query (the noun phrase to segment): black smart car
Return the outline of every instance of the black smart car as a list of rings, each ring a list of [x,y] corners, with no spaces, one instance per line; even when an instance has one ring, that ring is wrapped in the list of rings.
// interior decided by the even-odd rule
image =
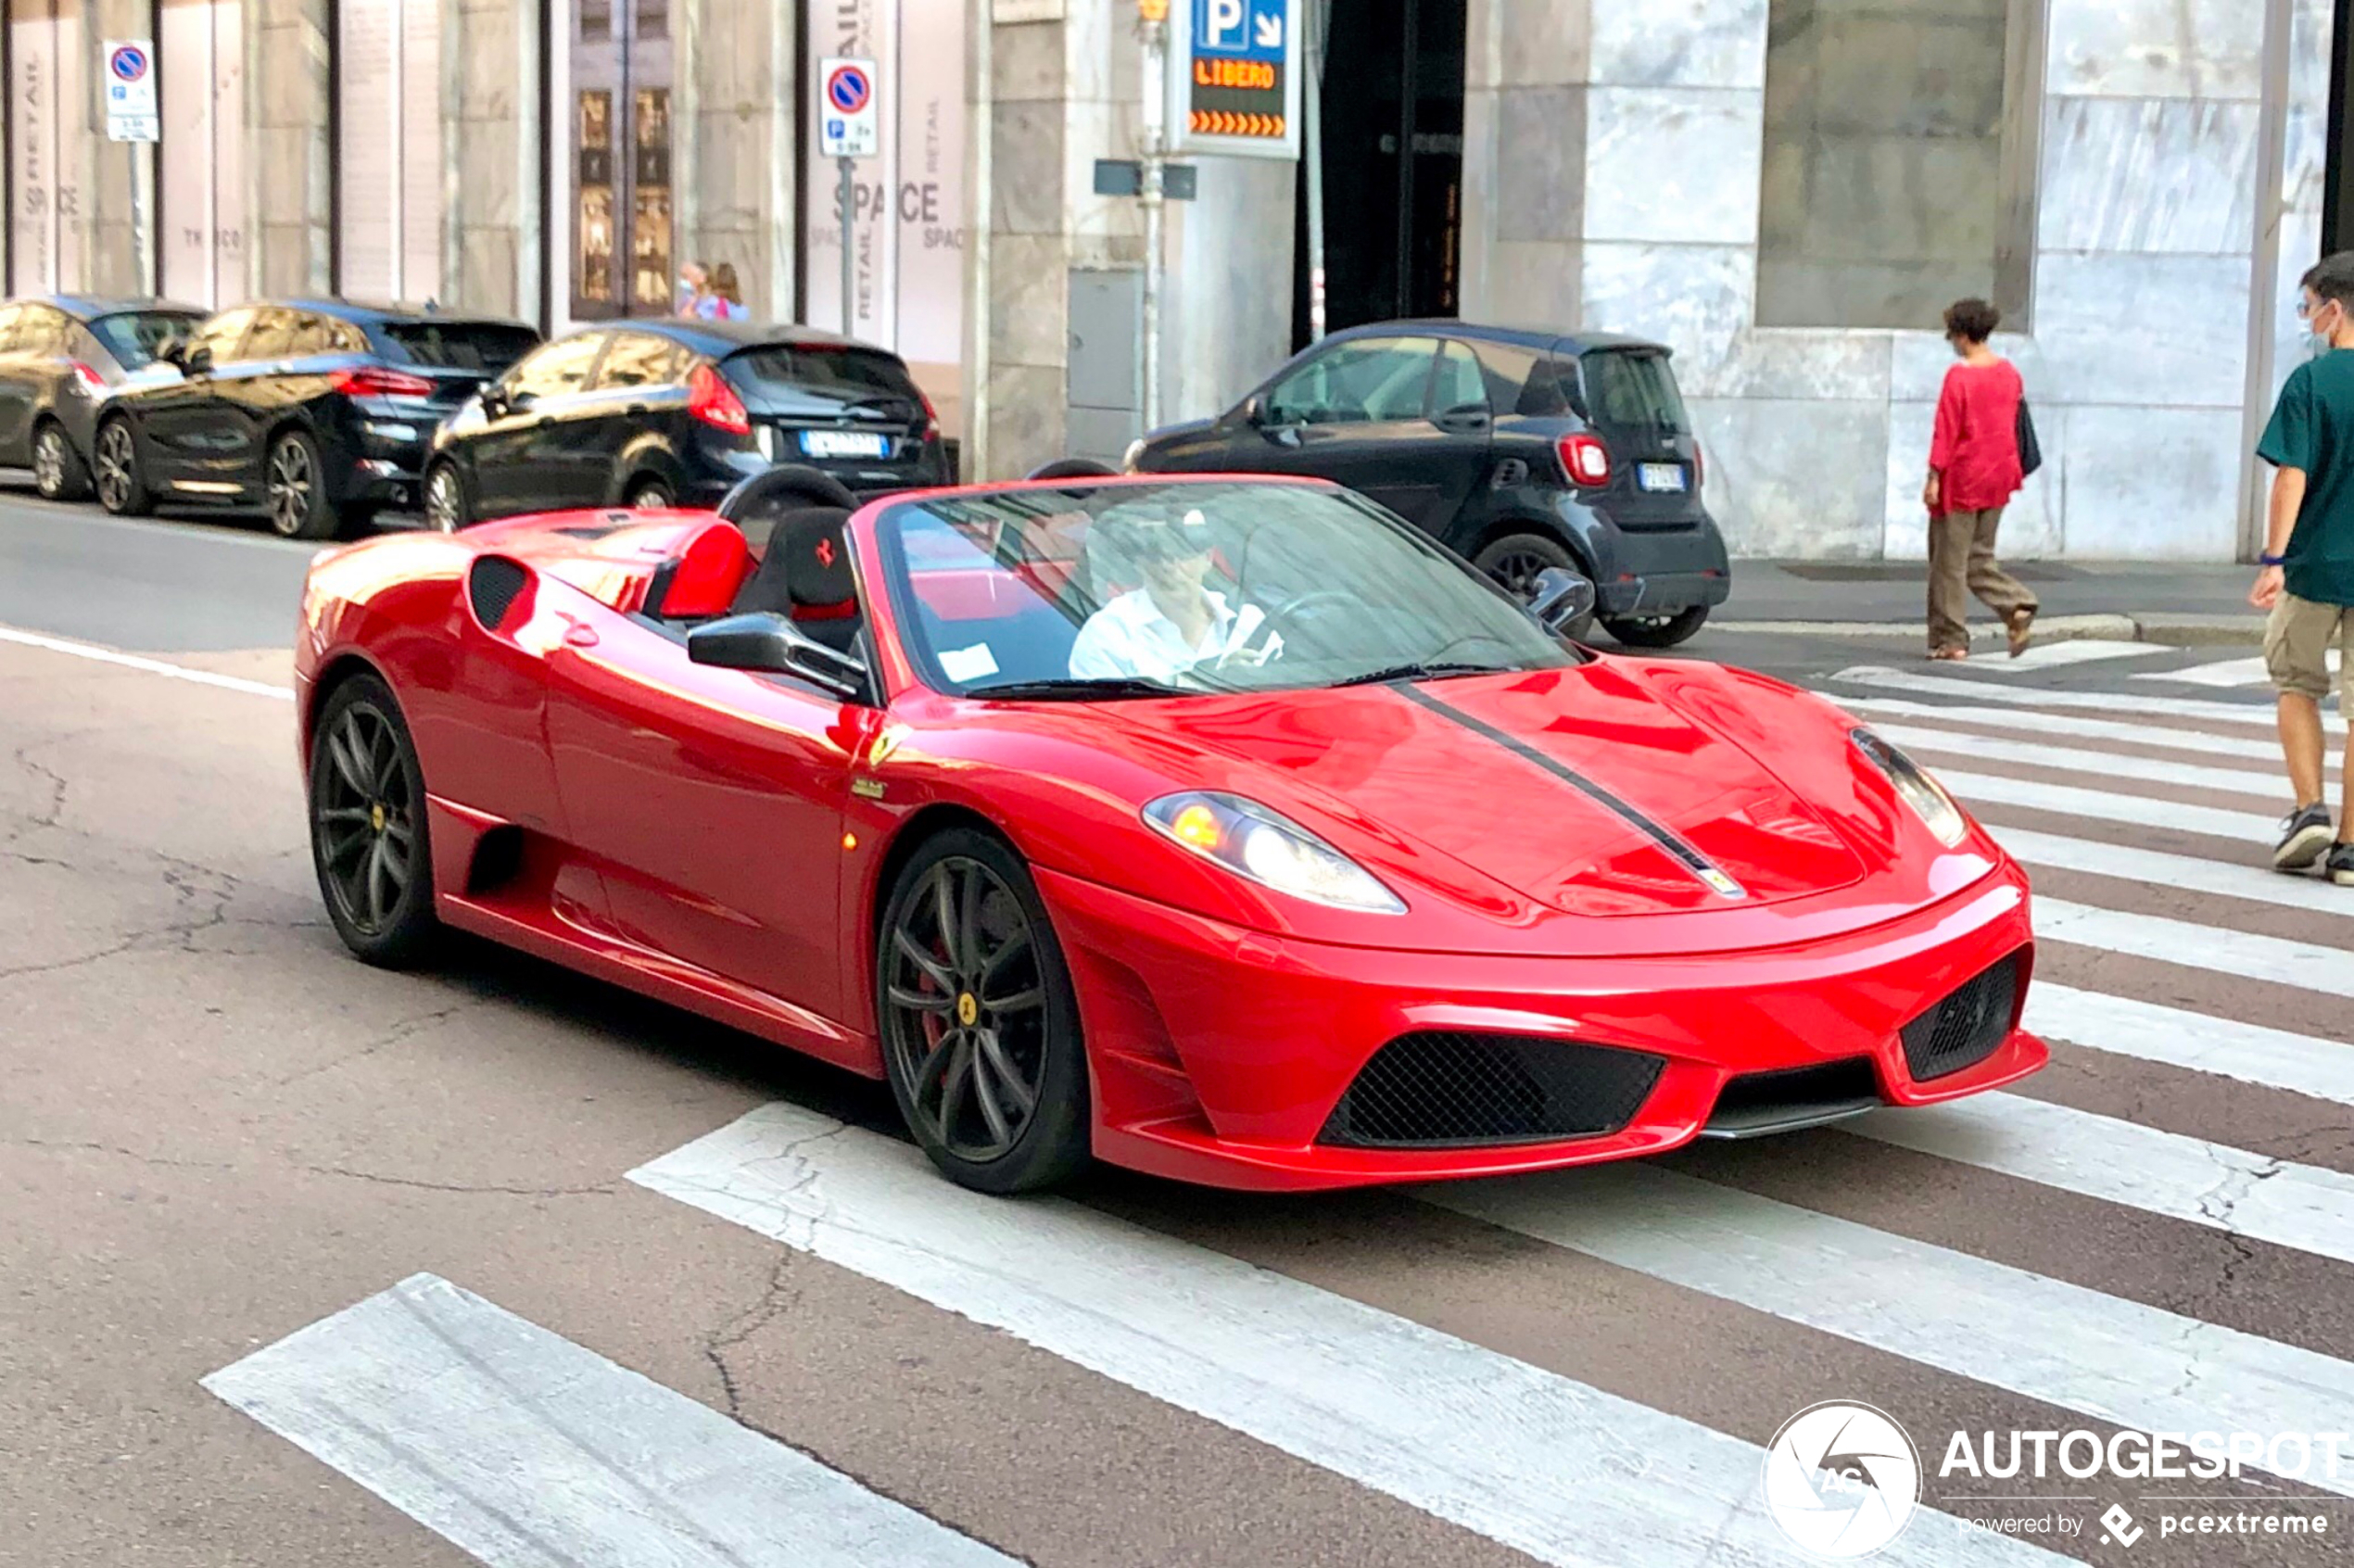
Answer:
[[[662,319],[603,322],[551,341],[467,403],[437,434],[425,483],[426,518],[444,531],[503,515],[584,507],[712,506],[742,480],[781,462],[815,467],[862,496],[949,482],[950,473],[933,409],[898,358],[880,348],[799,326]]]
[[[1702,458],[1663,346],[1598,332],[1570,335],[1432,321],[1375,323],[1335,334],[1294,359],[1233,410],[1215,419],[1151,432],[1129,450],[1132,471],[1297,474],[1333,479],[1367,496],[1437,537],[1509,588],[1525,593],[1546,567],[1573,567],[1595,583],[1601,624],[1622,644],[1666,648],[1690,638],[1730,590],[1729,565],[1721,535],[1701,501]]]
[[[155,365],[128,378],[100,411],[93,462],[100,503],[116,514],[145,513],[160,501],[266,506],[273,530],[288,537],[326,538],[363,522],[380,509],[414,505],[431,435],[443,419],[539,342],[536,330],[520,322],[445,313],[428,309],[300,300],[242,305],[205,320],[189,337],[166,346]]]
[[[39,495],[53,500],[76,500],[87,496],[97,417],[106,397],[130,374],[151,363],[161,347],[202,320],[201,310],[158,299],[48,296],[0,303],[0,467],[31,468]]]

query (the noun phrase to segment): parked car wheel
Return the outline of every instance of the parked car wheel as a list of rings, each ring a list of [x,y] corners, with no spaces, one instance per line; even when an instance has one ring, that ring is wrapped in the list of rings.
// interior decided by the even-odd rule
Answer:
[[[676,503],[670,487],[659,479],[646,478],[634,481],[626,495],[625,505],[631,510],[642,511],[669,509]]]
[[[453,533],[468,525],[473,520],[470,501],[462,476],[454,463],[445,461],[436,464],[427,474],[424,487],[424,512],[430,527],[443,533]]]
[[[895,881],[878,930],[877,998],[888,1076],[896,1102],[918,1143],[943,1173],[966,1187],[995,1195],[1048,1188],[1075,1173],[1089,1159],[1088,1075],[1074,990],[1044,905],[1019,856],[993,836],[966,828],[943,832],[919,848]]]
[[[37,493],[46,499],[57,501],[75,501],[84,499],[90,492],[90,472],[66,435],[62,426],[52,421],[43,423],[34,437],[32,469]]]
[[[1691,606],[1672,614],[1604,618],[1601,625],[1619,644],[1638,649],[1664,649],[1679,645],[1694,636],[1709,617],[1709,606]]]
[[[342,520],[326,493],[324,470],[317,445],[306,433],[290,429],[272,441],[268,456],[265,475],[270,521],[274,532],[285,537],[301,539],[326,539],[336,534]]]
[[[1474,558],[1474,565],[1524,601],[1533,597],[1539,574],[1550,568],[1562,568],[1581,574],[1584,570],[1566,548],[1556,539],[1537,533],[1517,533],[1498,537],[1481,549]],[[1572,640],[1584,641],[1590,634],[1594,619],[1590,613],[1563,630]]]
[[[118,417],[101,426],[95,443],[95,483],[100,504],[111,514],[126,516],[145,515],[153,510],[153,497],[141,474],[135,440],[128,421]]]

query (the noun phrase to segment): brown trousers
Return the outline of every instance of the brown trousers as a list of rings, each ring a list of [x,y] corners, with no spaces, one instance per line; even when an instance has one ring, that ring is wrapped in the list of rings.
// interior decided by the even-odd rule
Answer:
[[[2003,507],[1975,512],[1955,512],[1930,518],[1929,533],[1928,634],[1930,651],[1968,647],[1966,621],[1968,596],[1973,593],[2006,623],[2019,610],[2032,612],[2040,608],[2035,593],[1999,568],[1993,554]]]

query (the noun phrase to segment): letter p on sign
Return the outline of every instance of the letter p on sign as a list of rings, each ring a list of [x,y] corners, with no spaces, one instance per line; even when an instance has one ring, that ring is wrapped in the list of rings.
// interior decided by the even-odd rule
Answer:
[[[1204,42],[1217,47],[1226,47],[1245,41],[1239,37],[1246,25],[1246,0],[1210,0],[1209,15],[1209,36]]]

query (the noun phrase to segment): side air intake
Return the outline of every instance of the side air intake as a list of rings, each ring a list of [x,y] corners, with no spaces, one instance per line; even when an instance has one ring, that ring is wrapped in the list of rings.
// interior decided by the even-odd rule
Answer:
[[[467,584],[470,605],[478,622],[487,630],[499,631],[529,581],[525,568],[513,561],[493,555],[477,558],[470,570]]]

